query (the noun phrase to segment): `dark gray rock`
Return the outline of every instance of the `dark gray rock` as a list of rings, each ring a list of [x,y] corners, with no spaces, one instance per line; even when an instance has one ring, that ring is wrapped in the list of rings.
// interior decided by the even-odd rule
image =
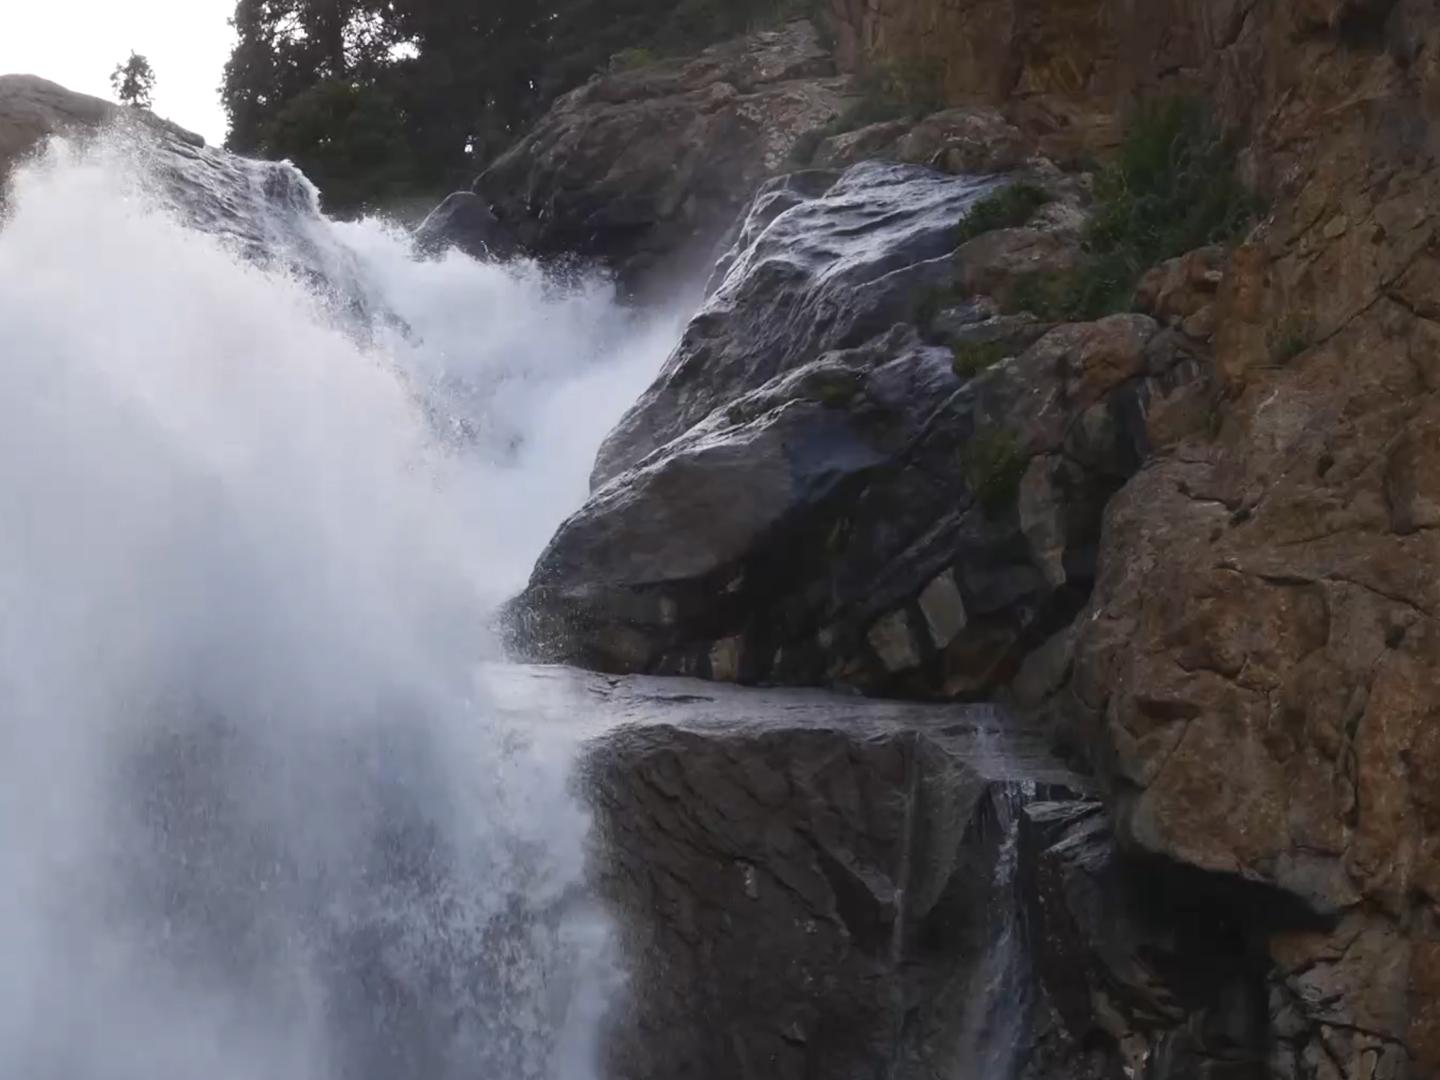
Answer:
[[[540,732],[558,725],[589,736],[579,778],[595,814],[592,879],[614,915],[628,978],[604,1025],[605,1075],[620,1080],[801,1080],[808,1077],[983,1080],[1249,1080],[1270,1041],[1263,1005],[1267,974],[1243,929],[1264,926],[1248,897],[1120,853],[1089,784],[1050,757],[1043,732],[992,706],[936,706],[871,700],[812,690],[750,690],[694,680],[599,676],[562,668],[499,667],[485,681],[496,704]]]
[[[1119,853],[1103,804],[1081,800],[1046,802],[1037,800],[1024,807],[1019,835],[1020,897],[1025,906],[1035,973],[1056,1020],[1035,1057],[1047,1065],[1040,1075],[1113,1076],[1116,1063],[1130,1076],[1262,1080],[1271,1035],[1266,1017],[1267,967],[1257,949],[1264,926],[1291,913],[1268,892],[1239,889],[1156,860],[1128,860]]]
[[[632,723],[596,740],[586,760],[585,784],[597,811],[597,865],[601,888],[619,917],[630,992],[610,1018],[606,1071],[617,1080],[846,1078],[951,1076],[977,1080],[1013,1075],[1039,1001],[1019,923],[1014,856],[1019,807],[1028,799],[1083,789],[1083,783],[1048,758],[1039,735],[1015,730],[994,709],[929,707],[864,701],[811,691],[750,691],[683,680],[592,681],[589,708],[625,715]]]
[[[981,104],[935,112],[923,117],[880,122],[825,138],[816,149],[814,163],[828,168],[849,165],[863,160],[878,159],[925,165],[956,174],[996,173],[1012,170],[1039,156],[1036,142],[1009,122],[999,109]]]
[[[839,77],[811,22],[798,21],[708,49],[697,57],[602,75],[560,99],[528,134],[487,168],[474,187],[521,243],[534,254],[591,257],[606,260],[629,284],[656,277],[694,249],[708,267],[713,246],[759,184],[782,168],[799,136],[838,115],[847,99],[848,81]]]
[[[457,192],[450,195],[437,206],[414,231],[416,249],[425,254],[436,254],[453,247],[477,259],[487,260],[504,258],[515,251],[514,240],[500,223],[484,200],[472,192]]]
[[[706,417],[713,409],[828,350],[858,346],[912,315],[920,299],[949,282],[958,227],[975,201],[996,187],[995,180],[956,179],[918,167],[866,162],[839,175],[813,171],[772,181],[760,191],[745,217],[732,252],[722,261],[722,279],[656,380],[607,439],[598,456],[593,481],[598,487]]]

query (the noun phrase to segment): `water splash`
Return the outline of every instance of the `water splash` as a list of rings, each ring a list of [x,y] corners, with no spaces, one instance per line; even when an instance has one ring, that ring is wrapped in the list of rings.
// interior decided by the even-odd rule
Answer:
[[[402,1080],[585,1078],[597,1016],[614,977],[605,927],[579,890],[586,818],[567,793],[571,749],[562,735],[507,728],[488,711],[474,661],[492,650],[488,609],[519,585],[544,537],[581,499],[594,446],[659,362],[674,325],[637,326],[596,282],[560,290],[529,268],[482,267],[458,256],[417,264],[403,238],[373,223],[339,229],[313,215],[313,194],[295,174],[225,158],[160,156],[108,139],[83,148],[59,143],[14,178],[0,240],[0,882],[0,1075],[37,1080]]]

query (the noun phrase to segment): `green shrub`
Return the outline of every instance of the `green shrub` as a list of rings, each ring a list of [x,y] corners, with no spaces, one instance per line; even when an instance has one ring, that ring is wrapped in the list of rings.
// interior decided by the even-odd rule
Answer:
[[[1133,306],[1135,284],[1143,272],[1158,263],[1202,246],[1238,239],[1261,209],[1236,176],[1234,145],[1219,132],[1200,103],[1183,99],[1171,99],[1143,106],[1132,119],[1116,159],[1096,176],[1094,211],[1084,233],[1082,265],[1073,273],[1044,275],[1045,280],[1014,290],[1009,303],[1046,318],[1091,319]],[[1025,306],[1029,303],[1043,304],[1044,310]]]
[[[977,201],[959,226],[957,241],[964,243],[982,234],[999,229],[1016,228],[1027,224],[1038,210],[1050,200],[1048,192],[1034,184],[1019,182],[1007,186]]]
[[[978,428],[967,444],[964,453],[965,479],[976,499],[988,515],[995,515],[1012,506],[1017,498],[1020,483],[1028,464],[1028,459],[1018,439],[1007,428],[993,426]]]
[[[953,357],[953,367],[956,374],[964,379],[969,379],[1000,362],[1013,354],[1013,350],[1004,342],[963,342],[952,345]]]
[[[1028,274],[1018,279],[1003,298],[1006,310],[1028,312],[1043,320],[1056,322],[1079,318],[1077,298],[1085,287],[1081,270],[1066,271],[1047,271]]]
[[[614,54],[609,60],[609,70],[613,73],[630,71],[652,65],[660,59],[659,55],[653,50],[645,47],[630,47],[622,50]]]

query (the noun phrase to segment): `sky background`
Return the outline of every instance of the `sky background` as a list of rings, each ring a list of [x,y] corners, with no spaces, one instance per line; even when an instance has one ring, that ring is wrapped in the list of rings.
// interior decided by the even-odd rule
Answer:
[[[227,21],[235,0],[0,0],[4,29],[0,36],[0,74],[25,73],[42,76],[77,91],[113,99],[108,75],[133,49],[148,56],[156,73],[155,111],[217,144],[223,141],[226,123],[217,92],[234,38]]]

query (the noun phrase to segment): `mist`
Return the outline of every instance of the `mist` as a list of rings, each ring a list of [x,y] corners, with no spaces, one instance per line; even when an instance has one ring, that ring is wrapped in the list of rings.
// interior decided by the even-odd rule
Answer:
[[[580,502],[598,441],[656,369],[674,335],[673,318],[640,323],[599,279],[558,286],[533,266],[483,266],[458,255],[416,262],[404,236],[374,222],[340,227],[317,221],[309,241],[352,275],[342,286],[278,261],[256,265],[232,236],[200,231],[124,143],[57,144],[14,178],[0,241],[0,894],[0,1075],[31,1080],[589,1078],[599,1015],[620,980],[606,921],[583,890],[587,816],[570,791],[575,744],[565,733],[516,729],[488,710],[477,663],[498,656],[490,613],[521,584],[548,533]]]

